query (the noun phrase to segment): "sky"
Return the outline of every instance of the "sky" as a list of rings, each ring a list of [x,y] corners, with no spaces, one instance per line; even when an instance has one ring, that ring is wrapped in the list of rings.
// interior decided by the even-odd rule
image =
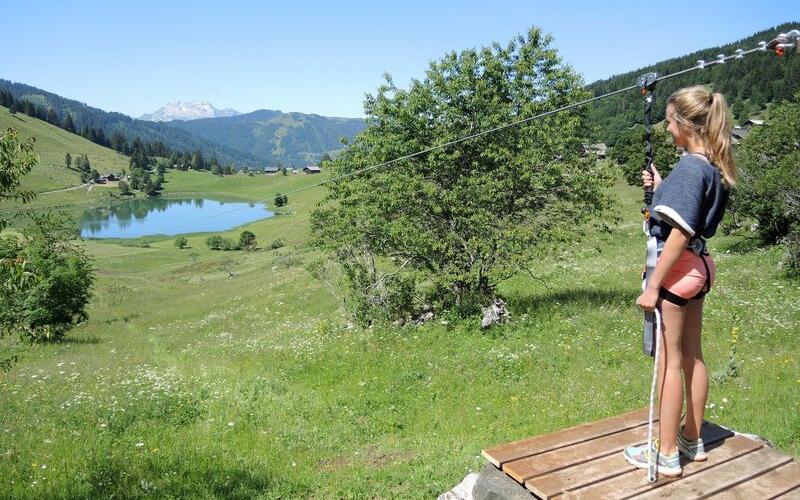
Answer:
[[[363,99],[381,84],[384,72],[390,74],[397,85],[406,88],[412,78],[423,78],[429,62],[454,51],[506,42],[535,25],[554,37],[553,46],[587,83],[711,46],[732,42],[784,22],[800,21],[800,2],[706,1],[635,2],[631,1],[471,1],[405,0],[401,2],[359,1],[197,1],[71,2],[0,0],[3,13],[13,15],[3,21],[0,33],[0,78],[25,83],[109,111],[118,111],[135,117],[154,111],[170,101],[207,100],[219,109],[230,107],[243,113],[264,108],[345,117],[363,117]]]

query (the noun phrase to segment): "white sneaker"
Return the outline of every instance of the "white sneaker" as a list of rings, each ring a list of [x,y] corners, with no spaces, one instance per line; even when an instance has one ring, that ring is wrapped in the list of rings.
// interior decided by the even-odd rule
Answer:
[[[679,452],[691,461],[704,461],[707,459],[702,438],[698,437],[696,441],[691,441],[685,438],[683,434],[683,426],[681,426],[677,438],[677,445]]]

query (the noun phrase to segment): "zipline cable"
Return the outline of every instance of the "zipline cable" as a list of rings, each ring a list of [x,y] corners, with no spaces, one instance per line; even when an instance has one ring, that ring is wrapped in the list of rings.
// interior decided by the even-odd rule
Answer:
[[[535,120],[583,106],[609,97],[636,89],[641,89],[641,84],[636,84],[586,99],[532,116],[455,139],[386,161],[368,166],[316,183],[300,187],[280,194],[285,196],[321,186],[380,168],[386,167],[418,156],[442,149],[496,132],[528,123]],[[787,33],[781,33],[769,43],[762,41],[755,47],[747,50],[738,49],[729,55],[719,54],[715,60],[708,62],[700,60],[693,66],[667,75],[659,76],[652,81],[653,84],[678,76],[724,63],[729,60],[738,59],[755,52],[773,51],[779,56],[784,54],[787,50],[800,48],[800,31],[793,30]],[[243,208],[235,208],[228,211],[219,213],[209,217],[183,223],[167,230],[171,230],[188,226],[237,211]],[[271,198],[267,198],[250,203],[267,203]]]

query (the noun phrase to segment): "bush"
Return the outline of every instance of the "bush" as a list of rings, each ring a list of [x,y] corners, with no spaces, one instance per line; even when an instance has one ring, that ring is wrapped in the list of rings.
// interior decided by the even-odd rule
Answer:
[[[239,241],[239,247],[248,250],[254,250],[257,245],[256,237],[254,233],[246,230],[241,233]]]
[[[784,264],[789,276],[800,277],[800,226],[794,226],[783,240],[786,249],[785,254],[785,259]],[[800,210],[800,206],[796,209]]]
[[[131,194],[131,190],[129,185],[128,182],[124,180],[120,180],[118,184],[118,187],[121,194],[125,195],[129,195]]]
[[[272,241],[270,245],[271,250],[272,249],[278,249],[284,246],[285,246],[285,241],[282,237],[277,239]]]
[[[5,333],[15,332],[31,341],[57,340],[63,336],[71,327],[87,318],[86,307],[90,298],[94,277],[92,262],[76,242],[75,222],[65,214],[47,213],[43,215],[31,215],[32,223],[24,232],[24,241],[5,238],[0,248],[0,284],[0,332]]]
[[[180,249],[184,249],[188,247],[188,241],[186,237],[180,236],[175,240],[175,246]]]
[[[277,193],[277,194],[274,199],[274,202],[275,206],[279,208],[284,206],[288,204],[288,196],[286,195],[282,195],[281,193]]]
[[[236,244],[231,240],[218,235],[213,235],[215,236],[208,237],[206,241],[208,248],[212,250],[223,250],[221,251],[239,250],[242,248]]]

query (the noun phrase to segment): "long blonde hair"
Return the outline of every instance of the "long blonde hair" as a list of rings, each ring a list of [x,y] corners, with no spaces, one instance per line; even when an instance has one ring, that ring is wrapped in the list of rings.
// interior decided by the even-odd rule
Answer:
[[[733,158],[731,142],[731,124],[727,102],[722,94],[716,92],[712,93],[702,86],[693,86],[678,90],[669,97],[666,104],[672,104],[674,109],[674,119],[682,126],[696,133],[704,142],[710,161],[720,172],[723,178],[723,182],[728,189],[736,184],[736,169]]]

